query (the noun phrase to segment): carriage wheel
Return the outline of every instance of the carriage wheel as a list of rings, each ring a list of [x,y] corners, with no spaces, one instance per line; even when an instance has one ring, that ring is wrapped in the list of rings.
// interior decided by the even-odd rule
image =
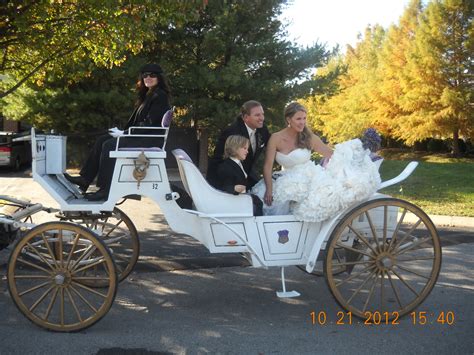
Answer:
[[[108,312],[114,301],[117,285],[117,278],[113,259],[104,243],[96,236],[84,227],[66,222],[48,222],[35,227],[18,240],[11,253],[8,268],[8,283],[10,295],[18,309],[33,323],[50,330],[64,332],[70,332],[84,329],[96,323]],[[99,291],[85,285],[84,281],[100,281],[107,286]],[[96,269],[93,275],[83,276],[83,272],[92,269]]]
[[[421,304],[431,291],[437,280],[441,265],[441,249],[439,237],[436,229],[429,217],[418,207],[405,201],[391,198],[384,198],[367,202],[355,208],[341,220],[328,241],[324,269],[328,285],[333,295],[342,308],[361,318],[366,319],[377,312],[385,319],[392,319],[407,314]],[[346,267],[345,273],[336,273],[342,267]]]
[[[113,213],[100,216],[95,215],[88,217],[78,217],[76,218],[67,216],[61,218],[81,224],[94,232],[101,237],[109,249],[115,262],[119,282],[123,281],[131,272],[135,266],[139,258],[140,246],[138,233],[131,219],[122,211],[118,208],[114,208]],[[93,287],[102,287],[107,285],[105,281],[93,280],[83,280],[83,284]]]

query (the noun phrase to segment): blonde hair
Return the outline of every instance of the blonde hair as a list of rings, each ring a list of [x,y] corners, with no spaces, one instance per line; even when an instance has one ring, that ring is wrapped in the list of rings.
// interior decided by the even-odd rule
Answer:
[[[299,148],[306,148],[311,150],[312,148],[311,141],[312,143],[312,133],[306,125],[302,132],[298,132],[296,146]],[[287,105],[284,111],[284,115],[287,125],[290,119],[298,112],[303,111],[301,112],[308,113],[305,107],[297,102],[292,102]]]
[[[249,139],[243,136],[239,135],[232,135],[227,138],[227,139],[225,143],[224,152],[224,158],[235,157],[238,149],[249,145],[250,142]]]

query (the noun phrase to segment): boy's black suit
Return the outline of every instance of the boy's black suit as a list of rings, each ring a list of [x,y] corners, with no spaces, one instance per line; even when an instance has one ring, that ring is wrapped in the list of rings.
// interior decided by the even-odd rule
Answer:
[[[221,190],[238,196],[239,193],[235,191],[235,185],[244,185],[248,188],[248,181],[239,165],[231,159],[227,158],[220,163],[218,167],[216,176],[218,184],[216,187]],[[254,216],[259,216],[263,215],[263,203],[257,196],[250,194],[252,198],[253,208],[253,212]]]

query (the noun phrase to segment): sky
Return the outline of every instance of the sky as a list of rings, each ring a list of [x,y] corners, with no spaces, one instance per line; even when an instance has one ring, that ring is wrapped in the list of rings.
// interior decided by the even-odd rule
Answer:
[[[293,0],[283,12],[282,17],[284,23],[290,23],[287,29],[289,33],[289,39],[302,46],[311,45],[317,41],[322,44],[327,44],[328,50],[338,44],[343,52],[347,44],[355,45],[358,33],[363,33],[368,24],[378,24],[387,29],[391,24],[396,24],[404,9],[408,4],[410,0]]]

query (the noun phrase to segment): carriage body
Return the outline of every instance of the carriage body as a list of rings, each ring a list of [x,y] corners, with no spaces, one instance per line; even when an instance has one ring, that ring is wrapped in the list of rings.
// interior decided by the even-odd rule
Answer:
[[[172,190],[165,164],[166,152],[163,147],[147,148],[118,148],[109,155],[116,160],[110,192],[107,201],[87,201],[76,186],[65,179],[66,137],[51,135],[37,135],[32,131],[33,177],[58,203],[65,222],[35,226],[21,221],[23,217],[41,210],[42,206],[25,204],[23,209],[11,218],[0,217],[0,222],[17,228],[30,229],[14,248],[9,265],[9,290],[18,308],[33,322],[45,328],[60,331],[77,331],[92,325],[104,316],[113,303],[117,282],[128,275],[137,261],[139,249],[138,235],[132,222],[115,207],[120,199],[138,195],[150,198],[158,205],[173,232],[190,235],[200,242],[212,253],[243,253],[254,267],[280,267],[283,292],[277,292],[278,297],[292,297],[299,294],[285,290],[284,268],[295,264],[311,274],[323,274],[336,301],[344,308],[362,318],[366,309],[392,310],[390,317],[402,316],[412,310],[426,298],[437,280],[441,262],[441,250],[436,229],[427,215],[416,206],[377,192],[367,200],[354,204],[330,219],[320,222],[306,222],[298,220],[292,215],[253,216],[251,196],[245,195],[232,195],[213,189],[183,151],[174,151],[183,185],[194,202],[194,209],[183,209],[175,201],[181,196]],[[47,272],[55,288],[70,287],[75,293],[78,286],[97,296],[90,288],[96,286],[105,287],[107,292],[101,293],[93,312],[83,319],[74,300],[74,294],[62,297],[70,300],[71,321],[60,319],[52,323],[34,311],[47,295],[25,302],[23,295],[37,290],[40,286],[21,285],[21,280],[29,278],[20,265],[25,257],[33,259],[25,263],[42,265],[36,272]],[[112,237],[103,228],[110,227],[112,231],[125,220],[130,242],[124,249],[120,237]],[[417,163],[410,163],[400,175],[381,184],[382,188],[406,179],[416,167]],[[119,280],[114,277],[120,248],[125,250],[127,262],[118,272]],[[392,301],[386,302],[384,281],[391,285]],[[164,132],[156,135],[166,140],[168,130],[164,127]],[[88,275],[100,265],[100,275]],[[112,216],[120,221],[115,225],[107,221]],[[78,245],[82,245],[83,254],[77,255]],[[409,284],[413,278],[419,278],[414,286]],[[54,272],[48,271],[42,264],[47,264]],[[65,311],[61,308],[58,312],[64,318]],[[41,312],[50,313],[52,306]],[[397,283],[408,289],[402,291]],[[409,254],[411,259],[399,257]],[[53,250],[50,245],[61,245]],[[401,274],[405,270],[410,277]]]

